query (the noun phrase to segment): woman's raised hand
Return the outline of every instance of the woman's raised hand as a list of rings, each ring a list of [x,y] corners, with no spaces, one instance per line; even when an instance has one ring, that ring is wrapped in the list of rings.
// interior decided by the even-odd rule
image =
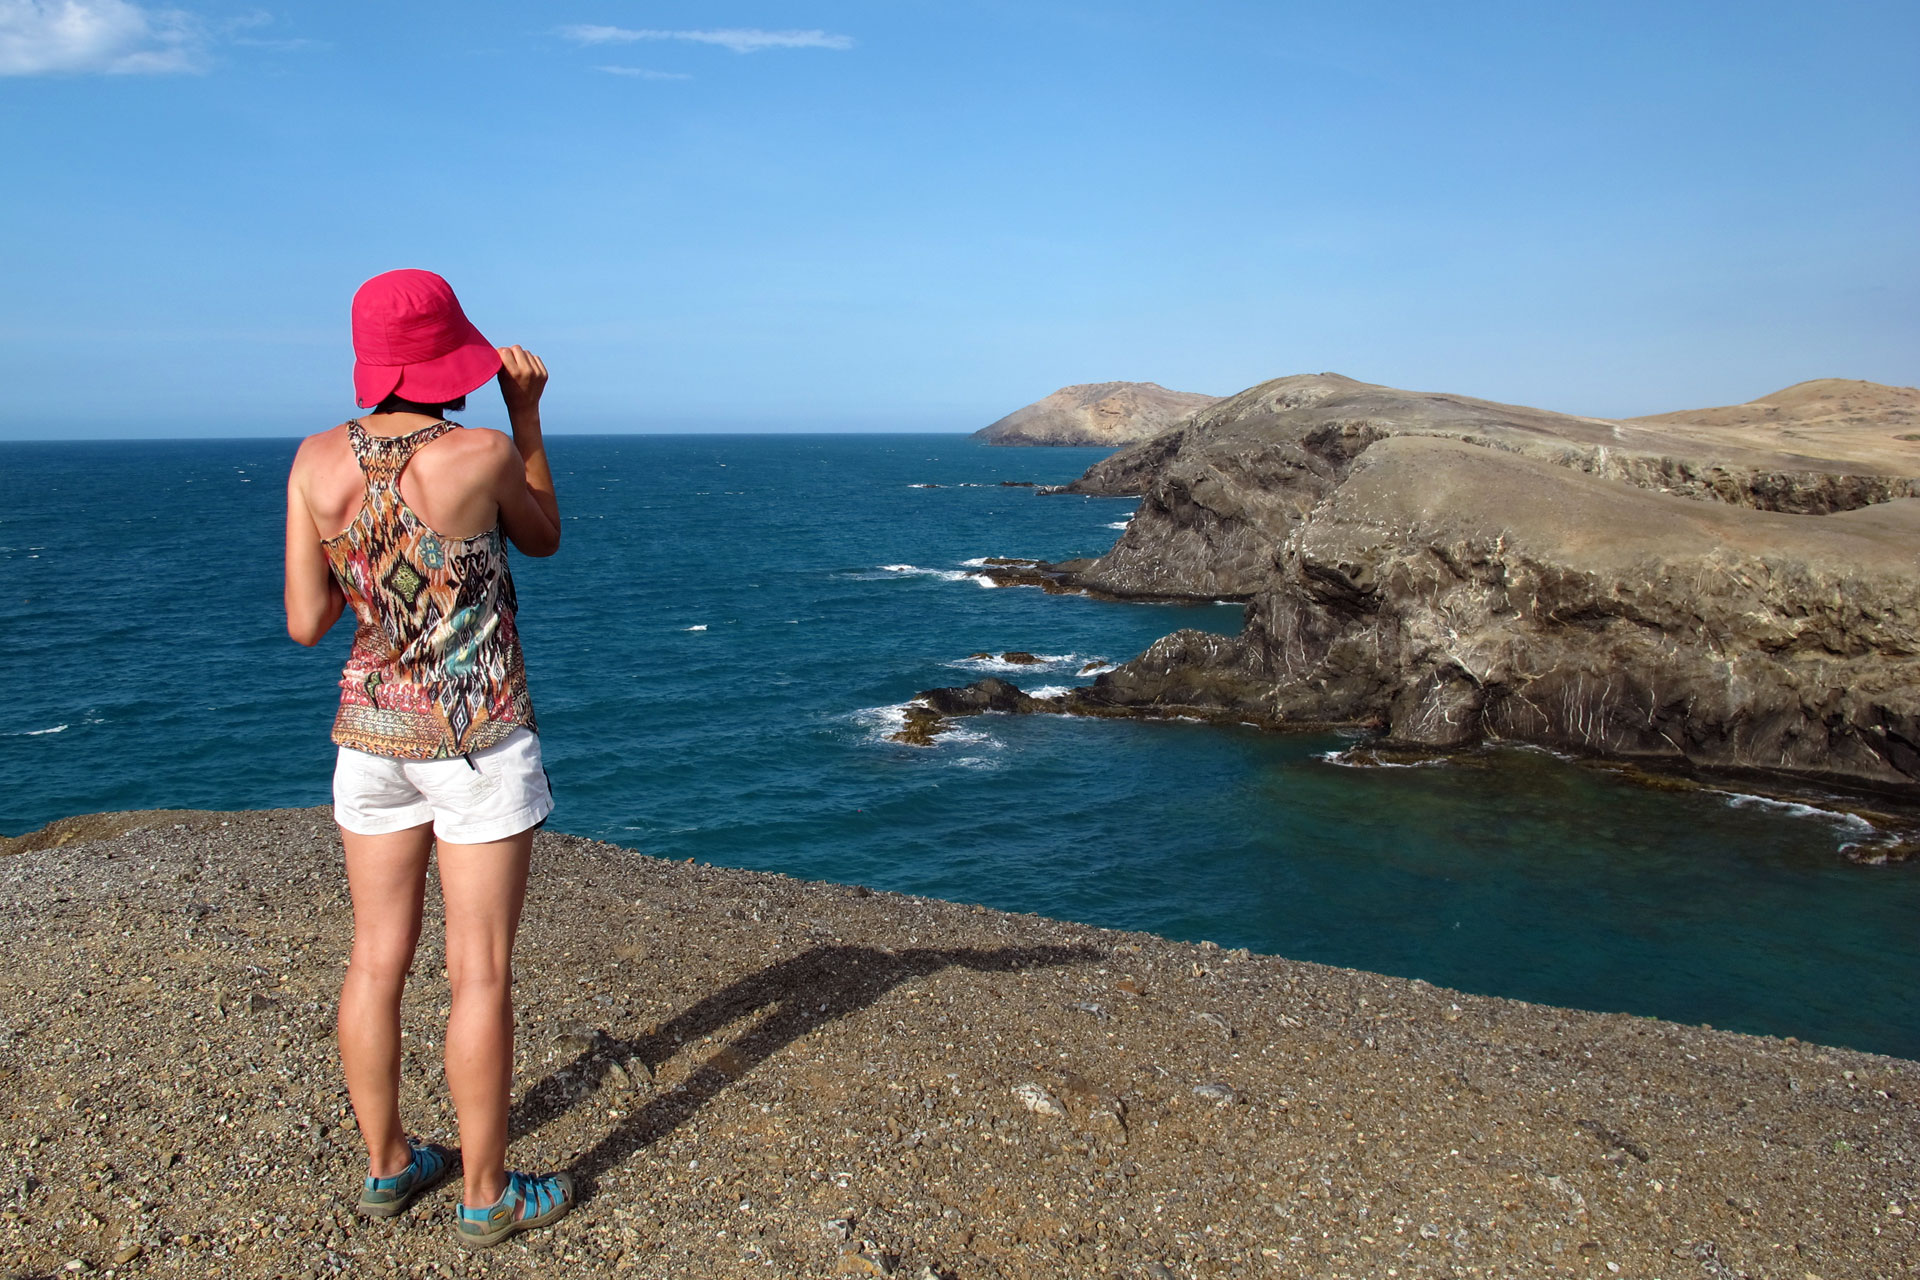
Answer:
[[[536,411],[549,375],[543,360],[518,345],[497,349],[502,362],[497,380],[510,417]]]

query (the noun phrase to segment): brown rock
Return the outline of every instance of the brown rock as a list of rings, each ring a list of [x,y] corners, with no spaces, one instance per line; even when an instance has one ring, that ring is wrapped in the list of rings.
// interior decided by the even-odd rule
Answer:
[[[888,736],[889,740],[915,746],[932,746],[935,737],[950,730],[952,726],[937,709],[923,705],[909,705],[905,712],[905,723],[901,729]]]

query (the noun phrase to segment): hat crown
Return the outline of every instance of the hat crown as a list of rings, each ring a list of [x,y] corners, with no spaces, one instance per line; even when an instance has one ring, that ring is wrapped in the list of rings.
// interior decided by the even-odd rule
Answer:
[[[377,275],[357,289],[352,302],[352,335],[356,359],[363,364],[390,367],[414,364],[443,357],[463,344],[472,328],[450,285],[436,273],[417,269],[400,269]]]

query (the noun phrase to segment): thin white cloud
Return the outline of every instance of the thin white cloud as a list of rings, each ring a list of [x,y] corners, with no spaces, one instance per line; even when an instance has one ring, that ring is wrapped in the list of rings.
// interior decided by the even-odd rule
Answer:
[[[235,46],[257,48],[274,52],[329,51],[334,47],[331,42],[302,37],[290,38],[263,38],[235,37],[229,42]]]
[[[631,43],[645,41],[682,41],[715,45],[743,54],[778,48],[813,48],[844,50],[854,47],[852,38],[819,30],[710,29],[696,30],[632,29],[600,25],[577,24],[560,27],[560,34],[581,44]]]
[[[602,65],[594,68],[601,72],[618,76],[660,81],[682,81],[694,79],[690,74],[616,65]]]
[[[60,74],[160,74],[204,71],[206,65],[203,31],[191,16],[178,10],[149,8],[123,0],[0,0],[0,77]]]

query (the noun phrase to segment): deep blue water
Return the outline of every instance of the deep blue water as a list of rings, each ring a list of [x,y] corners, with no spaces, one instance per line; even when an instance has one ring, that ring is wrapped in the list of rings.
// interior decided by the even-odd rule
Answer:
[[[999,487],[999,479],[1068,480],[1101,454],[1095,450],[993,449],[949,436],[558,437],[550,440],[566,521],[566,546],[552,561],[514,560],[533,693],[560,805],[552,825],[658,854],[872,885],[1411,976],[1476,991],[1801,1037],[1920,1058],[1920,867],[1858,868],[1835,852],[1852,835],[1833,819],[1644,788],[1539,753],[1507,752],[1440,767],[1358,770],[1322,758],[1345,743],[1207,726],[988,716],[922,750],[883,741],[899,705],[919,689],[977,678],[970,652],[1023,649],[1058,659],[1022,684],[1072,684],[1086,661],[1127,658],[1176,626],[1237,629],[1238,608],[1127,605],[980,586],[960,575],[967,558],[998,554],[1060,558],[1103,551],[1133,504]],[[280,610],[282,487],[293,441],[0,445],[0,650],[9,689],[0,726],[0,832],[14,834],[63,815],[109,808],[317,805],[328,799],[333,682],[349,639],[345,623],[313,652],[286,639]]]

